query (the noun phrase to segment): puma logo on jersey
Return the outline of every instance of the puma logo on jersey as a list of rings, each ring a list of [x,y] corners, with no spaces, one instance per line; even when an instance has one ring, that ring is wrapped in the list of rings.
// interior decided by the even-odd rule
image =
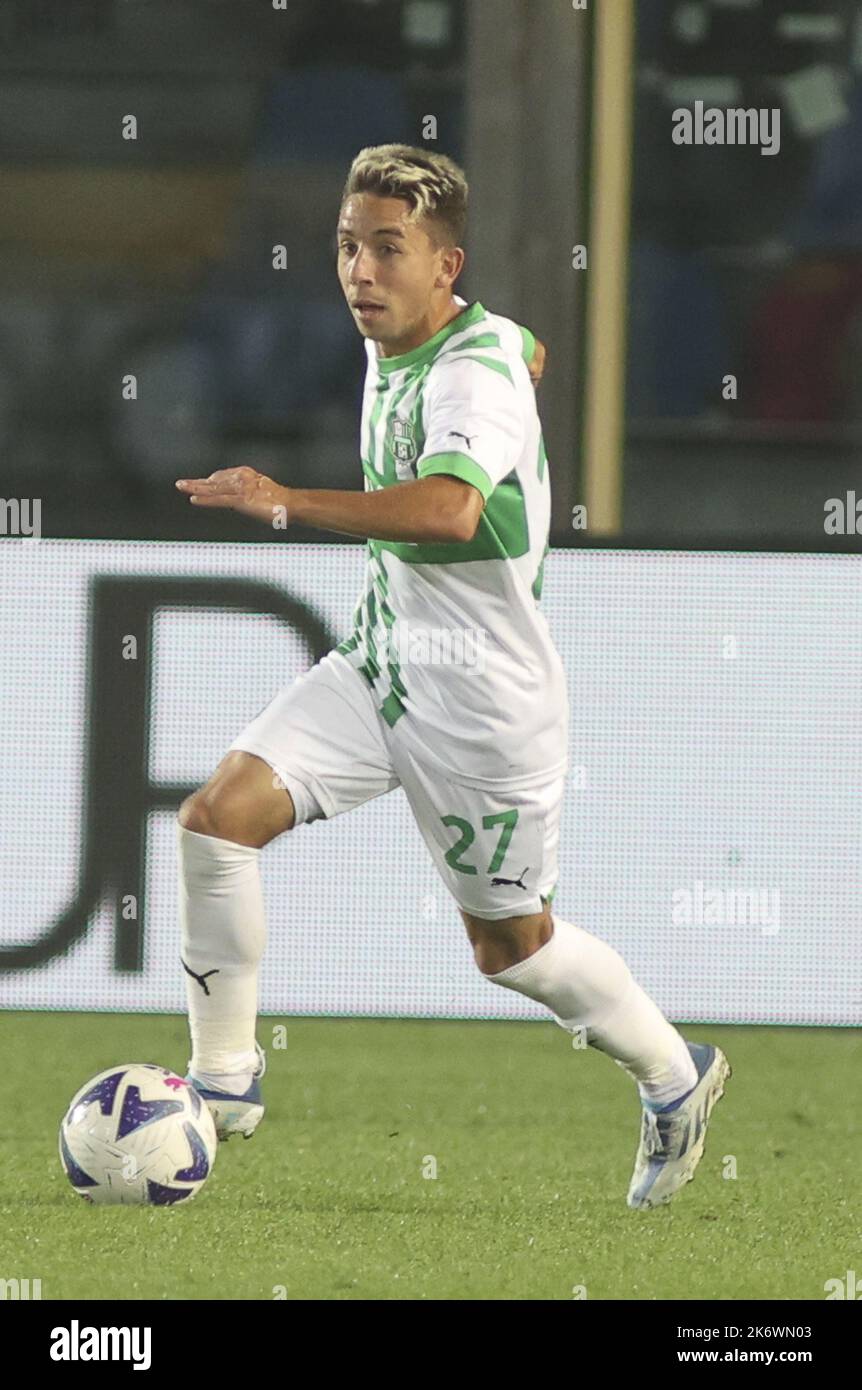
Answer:
[[[209,971],[203,975],[199,975],[192,971],[181,958],[181,962],[186,972],[196,980],[201,986],[205,994],[209,996],[210,992],[206,982],[207,978],[216,973],[220,973],[217,968]]]
[[[502,877],[494,877],[491,881],[491,886],[504,885],[516,885],[527,891],[527,887],[523,882],[523,875],[528,872],[529,866],[527,866],[519,877],[514,880]]]
[[[449,432],[449,436],[459,437],[465,440],[468,449],[472,447],[471,441],[474,436],[468,436],[462,433],[450,430]]]

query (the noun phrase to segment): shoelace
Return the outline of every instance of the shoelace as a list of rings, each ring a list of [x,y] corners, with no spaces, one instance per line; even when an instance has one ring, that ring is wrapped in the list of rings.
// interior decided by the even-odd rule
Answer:
[[[644,1126],[642,1138],[645,1155],[650,1157],[660,1152],[671,1153],[679,1146],[677,1141],[681,1139],[683,1127],[689,1125],[691,1118],[689,1113],[676,1111],[661,1115],[649,1110],[644,1110]],[[663,1122],[660,1127],[659,1120]]]

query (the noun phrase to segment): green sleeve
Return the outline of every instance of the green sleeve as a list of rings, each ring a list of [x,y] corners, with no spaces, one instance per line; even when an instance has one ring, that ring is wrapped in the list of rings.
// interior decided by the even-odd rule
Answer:
[[[536,338],[530,330],[522,325],[518,325],[522,339],[522,353],[523,359],[528,367],[531,362],[535,353],[536,345]]]
[[[494,484],[486,472],[469,457],[457,452],[429,455],[419,461],[417,477],[421,478],[439,474],[453,476],[474,486],[486,502],[494,488]]]

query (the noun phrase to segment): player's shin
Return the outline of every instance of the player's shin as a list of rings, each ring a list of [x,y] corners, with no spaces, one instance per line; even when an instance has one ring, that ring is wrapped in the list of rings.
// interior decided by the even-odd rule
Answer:
[[[192,1046],[191,1071],[199,1080],[225,1088],[225,1078],[235,1079],[238,1092],[247,1088],[256,1065],[255,1034],[258,993],[258,969],[265,943],[265,913],[259,869],[260,850],[189,830],[177,823],[180,893],[181,957],[185,975]]]
[[[589,1045],[610,1055],[638,1084],[641,1098],[658,1107],[688,1091],[697,1081],[696,1069],[684,1040],[635,980],[622,957],[610,946],[588,932],[555,916],[553,936],[536,952],[500,973],[485,976],[491,981],[524,994],[550,1008],[560,1026],[570,1032],[583,1029]]]

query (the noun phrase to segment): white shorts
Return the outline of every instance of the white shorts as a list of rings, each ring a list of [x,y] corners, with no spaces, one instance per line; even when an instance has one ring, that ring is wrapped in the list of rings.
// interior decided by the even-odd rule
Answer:
[[[424,765],[394,738],[379,712],[371,688],[340,653],[331,652],[310,670],[282,690],[229,747],[257,755],[275,771],[292,797],[298,825],[338,815],[401,786],[439,873],[460,908],[473,915],[493,920],[542,911],[543,901],[551,901],[557,882],[559,823],[565,777],[561,775],[529,789],[494,792],[467,787]]]

